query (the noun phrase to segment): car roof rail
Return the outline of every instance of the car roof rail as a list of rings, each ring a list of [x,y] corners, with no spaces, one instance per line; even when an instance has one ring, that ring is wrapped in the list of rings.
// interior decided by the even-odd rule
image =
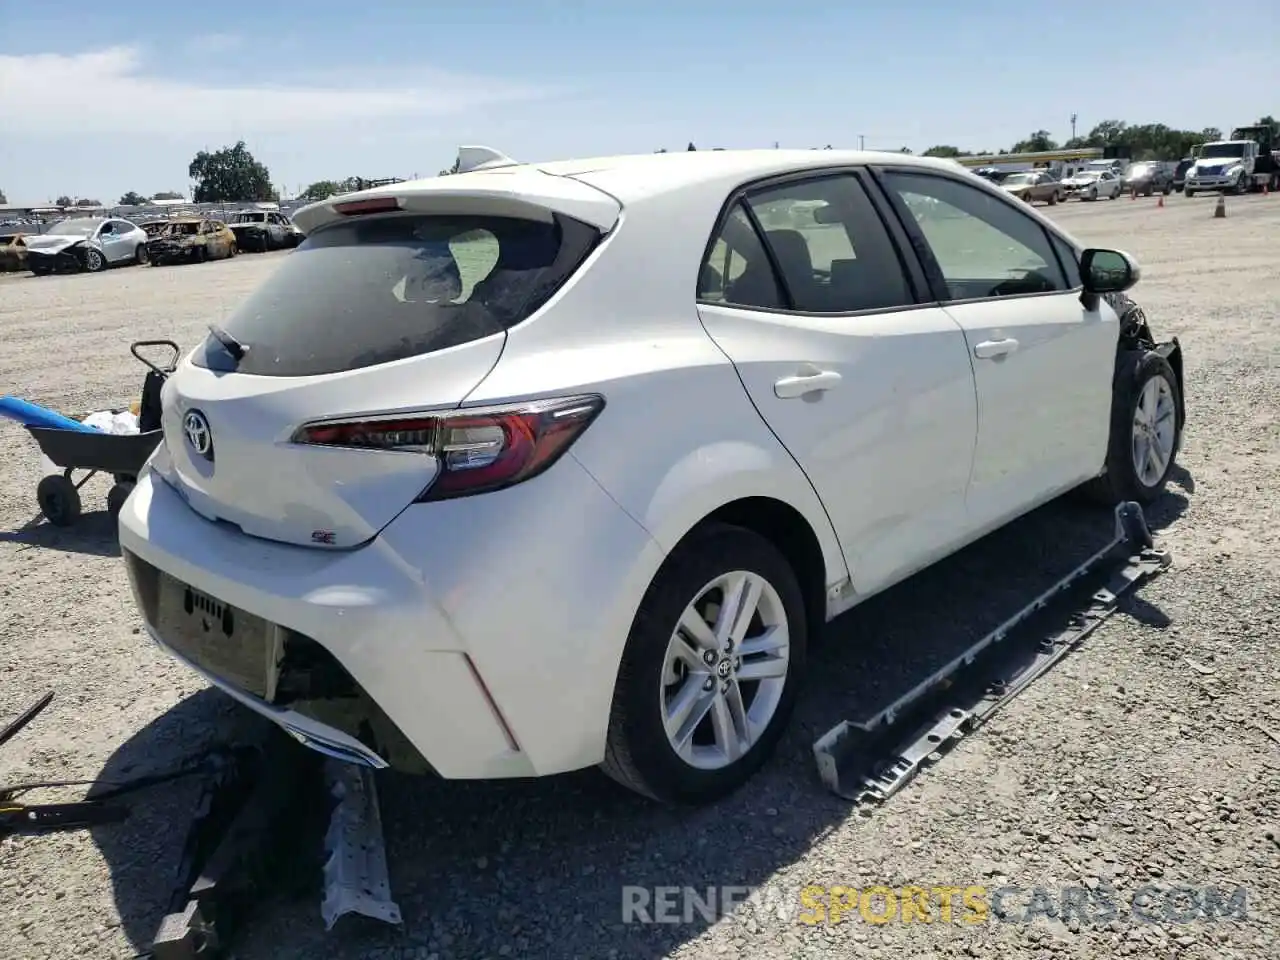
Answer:
[[[520,165],[518,161],[490,147],[478,145],[471,146],[460,146],[457,159],[457,173],[463,173],[478,170]]]

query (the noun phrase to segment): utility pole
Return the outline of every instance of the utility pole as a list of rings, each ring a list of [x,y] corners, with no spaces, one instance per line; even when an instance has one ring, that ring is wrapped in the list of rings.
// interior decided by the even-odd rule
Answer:
[[[864,151],[865,147],[865,135],[859,133],[859,149]]]
[[[1071,126],[1071,137],[1073,141],[1076,137],[1077,133],[1076,129],[1077,123],[1077,113],[1072,113],[1070,118]]]

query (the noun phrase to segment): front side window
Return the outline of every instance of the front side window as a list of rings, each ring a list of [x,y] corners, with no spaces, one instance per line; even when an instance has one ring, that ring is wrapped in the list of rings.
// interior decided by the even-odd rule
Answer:
[[[558,216],[553,223],[495,216],[397,215],[348,218],[315,230],[221,326],[249,349],[238,363],[211,337],[193,359],[197,365],[257,375],[307,376],[360,368],[434,352],[500,333],[530,316],[572,275],[598,241],[600,232],[585,224]]]
[[[1043,226],[1008,202],[970,185],[946,177],[889,170],[884,177],[887,186],[919,230],[937,264],[951,301],[1063,291],[1068,288]]]

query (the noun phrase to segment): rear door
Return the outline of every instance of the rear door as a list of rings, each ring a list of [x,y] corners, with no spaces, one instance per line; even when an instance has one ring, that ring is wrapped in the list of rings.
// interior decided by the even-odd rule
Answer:
[[[758,411],[807,474],[828,512],[859,593],[873,593],[947,552],[966,527],[964,500],[975,440],[976,408],[971,368],[963,333],[947,313],[929,300],[918,265],[904,257],[905,235],[891,233],[858,174],[836,172],[754,186],[733,199],[709,248],[700,276],[699,311],[708,333],[734,363]]]
[[[371,538],[430,485],[438,469],[429,452],[378,449],[348,437],[341,446],[293,443],[298,428],[317,421],[411,418],[420,426],[403,429],[432,441],[430,412],[456,408],[497,363],[508,327],[528,317],[571,275],[600,236],[596,229],[545,214],[540,219],[419,212],[343,217],[314,231],[176,372],[165,389],[163,427],[172,465],[168,478],[199,514],[236,525],[247,534],[299,544],[353,546]],[[228,336],[246,350],[238,361],[224,344]]]
[[[1022,208],[960,178],[915,168],[883,170],[881,179],[908,230],[915,234],[938,299],[963,330],[974,365],[978,399],[978,440],[968,498],[970,513],[977,524],[989,527],[1092,477],[1101,469],[1109,435],[1111,384],[1118,331],[1118,318],[1104,302],[1088,310],[1081,303],[1079,273],[1073,249]]]

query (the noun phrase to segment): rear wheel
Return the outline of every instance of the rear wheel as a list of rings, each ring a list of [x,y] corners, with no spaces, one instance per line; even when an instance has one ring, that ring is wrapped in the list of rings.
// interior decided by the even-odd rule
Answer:
[[[149,256],[147,248],[145,244],[140,244],[136,247],[134,260],[137,265],[146,265],[149,260]]]
[[[1112,418],[1105,472],[1084,488],[1095,499],[1111,505],[1131,499],[1145,505],[1160,496],[1173,469],[1180,446],[1182,429],[1177,376],[1168,361],[1157,352],[1130,353],[1118,372],[1113,390]]]
[[[107,506],[109,514],[113,517],[117,517],[121,511],[125,502],[134,489],[134,482],[118,482],[109,490],[107,498]]]
[[[803,673],[808,626],[800,585],[789,563],[767,539],[742,528],[717,524],[695,532],[665,561],[643,599],[627,641],[614,692],[603,771],[626,787],[665,803],[696,804],[717,800],[743,785],[766,761],[784,732]]]
[[[1189,188],[1184,188],[1184,197],[1190,198],[1195,195],[1195,191]]]

